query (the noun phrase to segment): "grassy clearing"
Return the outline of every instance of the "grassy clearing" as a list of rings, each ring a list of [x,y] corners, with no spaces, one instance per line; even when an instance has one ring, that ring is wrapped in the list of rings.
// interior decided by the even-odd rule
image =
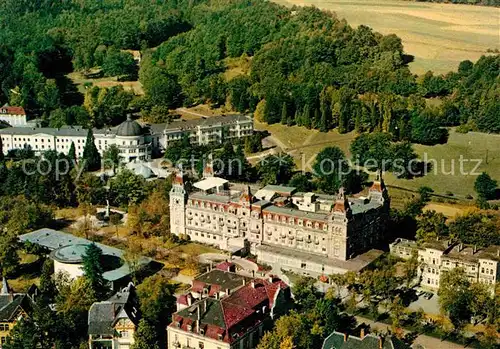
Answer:
[[[229,81],[235,77],[241,75],[248,75],[250,70],[250,65],[251,57],[245,56],[240,56],[242,57],[232,58],[229,57],[224,60],[227,68],[224,74],[226,81]]]
[[[215,248],[214,248],[204,245],[196,243],[192,243],[184,244],[176,246],[177,247],[172,248],[171,252],[182,254],[186,254],[190,256],[198,256],[205,253],[220,253],[221,251]]]
[[[142,85],[139,81],[117,81],[117,77],[107,77],[92,79],[86,78],[79,72],[68,73],[68,78],[72,80],[75,85],[77,85],[78,91],[84,94],[86,89],[85,84],[91,84],[92,86],[105,87],[122,86],[126,91],[130,91],[137,95],[144,95],[144,91]]]
[[[499,36],[500,10],[490,7],[449,4],[426,3],[395,0],[276,0],[280,3],[307,6],[313,5],[318,7],[336,12],[340,18],[345,18],[352,26],[367,25],[384,34],[394,33],[402,38],[406,52],[415,56],[415,61],[409,65],[414,73],[423,73],[430,70],[440,73],[445,73],[451,70],[456,70],[460,61],[467,59],[475,61],[489,49],[500,48]]]
[[[426,176],[410,180],[398,179],[391,174],[386,174],[386,183],[392,185],[415,190],[422,186],[428,186],[434,189],[436,194],[446,195],[449,192],[459,199],[464,199],[469,194],[475,197],[474,186],[474,182],[478,174],[484,171],[495,179],[500,180],[500,154],[497,149],[500,149],[500,135],[471,132],[467,134],[460,134],[451,130],[449,139],[447,144],[433,146],[413,145],[416,151],[421,159],[435,159],[438,163]],[[459,161],[461,156],[465,159],[475,159],[475,162],[464,162],[463,166],[464,174],[461,174]],[[471,172],[476,165],[476,161],[481,163],[474,173]],[[454,174],[449,174],[454,165]]]
[[[494,178],[500,181],[500,155],[498,151],[500,147],[500,135],[471,132],[467,134],[456,133],[452,128],[447,144],[432,146],[414,145],[414,149],[422,160],[427,159],[427,161],[435,160],[434,166],[426,176],[409,180],[399,179],[390,173],[385,175],[386,184],[415,191],[422,186],[429,186],[438,194],[447,196],[451,193],[450,199],[455,198],[466,200],[467,194],[475,197],[474,184],[477,174],[484,171]],[[255,121],[256,130],[268,130],[275,140],[285,146],[287,151],[294,157],[298,169],[302,169],[311,164],[317,153],[327,146],[338,146],[349,156],[349,145],[356,136],[354,132],[346,134],[340,134],[335,130],[325,133],[296,126],[289,127],[281,124],[269,125]],[[397,189],[392,187],[390,191],[396,193],[401,198],[394,201],[395,206],[402,206],[405,200],[411,197],[412,193]],[[460,160],[461,155],[464,159],[478,159],[463,163],[464,174],[460,174]],[[472,171],[476,165],[476,161],[481,163],[474,173]],[[454,173],[448,175],[453,167]]]

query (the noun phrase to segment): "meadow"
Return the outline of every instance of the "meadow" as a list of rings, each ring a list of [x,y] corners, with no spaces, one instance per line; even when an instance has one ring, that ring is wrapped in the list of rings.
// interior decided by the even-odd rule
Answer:
[[[466,197],[471,194],[475,198],[474,182],[478,174],[484,171],[500,182],[500,135],[471,132],[464,134],[458,133],[451,129],[449,138],[446,144],[431,146],[414,144],[414,149],[421,160],[427,159],[433,165],[425,176],[412,179],[400,179],[388,172],[385,176],[385,181],[387,185],[415,191],[421,186],[427,186],[432,188],[436,194],[469,201]],[[338,146],[349,157],[349,145],[356,136],[355,132],[340,134],[335,130],[325,133],[296,126],[291,127],[278,124],[270,125],[256,121],[254,126],[258,130],[266,130],[270,132],[276,144],[293,157],[298,168],[308,170],[307,165],[312,165],[315,157],[319,151],[328,146]],[[460,167],[460,160],[461,156],[469,161],[463,161],[463,172]],[[411,192],[406,193],[401,192],[401,196],[411,196]]]
[[[402,38],[405,50],[409,54],[414,56],[415,60],[409,65],[413,73],[420,74],[430,70],[438,73],[444,73],[457,69],[459,62],[466,59],[474,61],[489,50],[500,49],[500,9],[491,7],[450,4],[427,3],[397,0],[277,0],[278,3],[291,5],[314,6],[335,12],[339,18],[345,18],[351,26],[367,25],[384,34],[394,33]]]

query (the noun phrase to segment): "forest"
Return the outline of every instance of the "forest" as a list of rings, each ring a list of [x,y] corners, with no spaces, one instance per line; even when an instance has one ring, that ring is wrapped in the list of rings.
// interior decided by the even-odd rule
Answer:
[[[413,58],[405,54],[401,40],[395,35],[382,35],[363,25],[353,28],[333,13],[311,8],[288,8],[269,2],[259,1],[166,1],[126,0],[20,1],[8,0],[0,4],[0,77],[2,81],[0,102],[23,106],[55,128],[68,123],[99,127],[122,122],[126,110],[140,110],[145,115],[167,111],[171,108],[207,103],[215,107],[225,105],[239,112],[253,112],[256,118],[269,123],[295,124],[324,131],[336,128],[342,133],[351,131],[366,132],[380,131],[391,133],[394,139],[426,144],[445,143],[447,135],[433,131],[441,126],[460,126],[459,131],[500,132],[500,54],[484,56],[475,63],[463,61],[457,71],[443,75],[425,74],[417,77],[411,73],[407,64]],[[143,55],[138,75],[145,91],[145,96],[135,96],[117,87],[88,89],[85,97],[78,93],[66,74],[71,71],[87,71],[100,66],[107,75],[129,75],[133,61],[125,49],[140,49]],[[226,79],[227,59],[243,58],[250,62],[249,72]],[[439,103],[428,106],[428,99],[439,99]]]

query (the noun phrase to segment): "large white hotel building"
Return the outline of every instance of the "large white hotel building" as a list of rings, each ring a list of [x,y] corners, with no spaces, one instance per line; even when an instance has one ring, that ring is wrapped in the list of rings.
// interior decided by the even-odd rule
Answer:
[[[382,254],[382,251],[373,249],[383,240],[389,212],[390,201],[387,190],[382,180],[376,181],[370,189],[367,197],[348,197],[342,190],[335,196],[321,194],[297,192],[296,188],[269,185],[252,194],[249,190],[232,190],[227,180],[213,176],[213,171],[205,170],[204,179],[193,184],[194,191],[187,193],[182,173],[177,173],[170,195],[170,205],[171,233],[188,236],[191,240],[214,245],[228,251],[249,250],[258,257],[258,261],[292,270],[319,275],[361,270]]]

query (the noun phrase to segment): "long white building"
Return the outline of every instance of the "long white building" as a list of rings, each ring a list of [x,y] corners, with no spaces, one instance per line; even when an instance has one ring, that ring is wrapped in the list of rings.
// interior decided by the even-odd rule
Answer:
[[[120,150],[120,154],[124,162],[130,162],[136,160],[148,161],[154,153],[160,153],[165,150],[170,142],[180,140],[185,133],[190,139],[192,144],[207,144],[213,142],[221,143],[225,140],[244,137],[253,133],[253,121],[250,116],[236,115],[229,115],[185,121],[177,121],[167,124],[141,125],[130,117],[117,127],[93,130],[95,145],[101,154],[114,143]],[[81,157],[85,146],[88,130],[79,126],[67,126],[60,128],[12,127],[0,129],[0,135],[2,142],[2,150],[5,155],[11,150],[16,149],[29,148],[39,155],[48,150],[56,150],[57,152],[68,153],[72,143],[75,143],[76,157]]]

